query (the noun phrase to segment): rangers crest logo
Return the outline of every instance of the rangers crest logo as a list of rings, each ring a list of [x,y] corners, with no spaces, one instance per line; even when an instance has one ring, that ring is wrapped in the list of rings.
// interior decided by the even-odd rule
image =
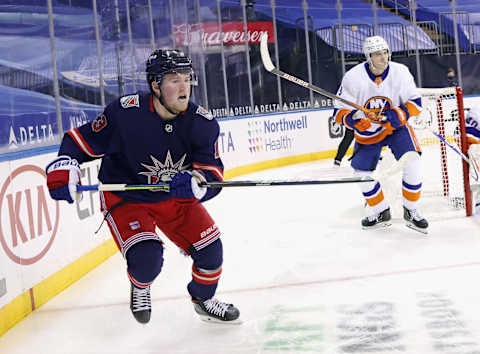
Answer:
[[[186,154],[183,155],[177,162],[173,162],[170,151],[168,150],[164,163],[160,162],[156,157],[150,155],[151,160],[153,161],[153,165],[149,165],[142,163],[140,164],[149,171],[139,172],[139,174],[147,177],[147,183],[152,184],[165,183],[170,181],[174,175],[183,170],[188,169],[189,165],[185,166],[183,165],[186,158]]]
[[[200,106],[199,106],[196,111],[196,114],[198,114],[209,120],[211,120],[213,119],[213,115],[208,111],[204,108]]]
[[[135,95],[131,95],[125,96],[120,98],[120,103],[121,105],[124,109],[132,107],[139,107],[139,95],[137,94]]]

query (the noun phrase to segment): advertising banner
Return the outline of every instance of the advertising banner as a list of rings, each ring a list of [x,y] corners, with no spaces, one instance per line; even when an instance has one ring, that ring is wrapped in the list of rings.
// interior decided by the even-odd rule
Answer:
[[[45,146],[54,145],[58,144],[63,131],[60,134],[58,125],[55,99],[51,96],[32,91],[24,90],[0,85],[0,91],[6,103],[0,107],[0,153],[15,152]],[[63,130],[65,131],[83,124],[94,119],[103,109],[102,107],[88,104],[80,103],[68,100],[62,98],[60,102],[60,109],[62,117]]]
[[[226,45],[243,45],[247,40],[249,44],[259,44],[261,35],[267,33],[269,43],[274,43],[274,38],[273,23],[269,21],[263,21],[247,22],[247,34],[245,36],[244,25],[242,21],[236,21],[234,22],[223,22],[221,32],[219,22],[205,22],[193,24],[182,23],[173,25],[173,32],[176,46],[189,46],[194,45],[213,46]]]
[[[223,118],[219,119],[221,131],[220,130],[219,148],[226,170],[255,163],[287,157],[336,149],[338,142],[335,138],[341,137],[343,133],[340,126],[334,124],[331,118],[332,109],[283,113],[250,117]]]
[[[57,154],[49,154],[26,159],[0,163],[0,308],[20,294],[26,291],[108,239],[109,233],[105,225],[96,235],[95,232],[102,220],[97,192],[83,193],[83,199],[78,203],[72,204],[51,200],[46,184],[45,164]],[[87,184],[97,183],[98,162],[92,162],[82,166],[82,183]]]

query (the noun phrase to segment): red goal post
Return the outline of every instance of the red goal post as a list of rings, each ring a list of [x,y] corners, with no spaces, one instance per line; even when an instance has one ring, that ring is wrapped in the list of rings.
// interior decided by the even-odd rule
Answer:
[[[464,209],[466,217],[472,215],[472,199],[469,172],[469,163],[463,159],[460,152],[466,157],[468,148],[466,136],[465,113],[462,88],[457,87],[448,87],[444,88],[419,88],[422,98],[422,113],[417,117],[408,120],[413,127],[423,151],[424,173],[424,195],[441,195],[448,203],[452,207],[456,209]]]

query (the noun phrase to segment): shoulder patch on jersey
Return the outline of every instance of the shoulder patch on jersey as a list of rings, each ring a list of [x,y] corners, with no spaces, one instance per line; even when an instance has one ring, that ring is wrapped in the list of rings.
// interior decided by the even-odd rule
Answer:
[[[133,95],[131,95],[125,96],[120,98],[120,103],[122,107],[124,109],[132,107],[139,107],[139,95],[137,94]]]
[[[103,114],[98,116],[92,121],[91,125],[92,131],[97,132],[101,131],[107,124],[107,119],[105,115]]]
[[[196,114],[198,114],[209,120],[211,120],[213,119],[213,115],[208,111],[204,108],[200,106],[199,106],[196,111]]]

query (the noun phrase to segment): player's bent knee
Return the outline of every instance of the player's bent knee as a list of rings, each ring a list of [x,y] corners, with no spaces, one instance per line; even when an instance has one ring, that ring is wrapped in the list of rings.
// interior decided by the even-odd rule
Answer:
[[[411,161],[404,167],[403,176],[403,181],[407,183],[416,184],[420,183],[422,179],[422,175],[421,170],[422,166],[421,165],[420,155],[415,153],[412,157]]]
[[[194,250],[191,254],[194,264],[197,268],[206,269],[212,270],[221,267],[223,260],[223,248],[221,240],[218,239],[206,247],[198,251]]]
[[[163,244],[157,240],[145,240],[133,245],[127,252],[126,256],[129,274],[137,281],[141,283],[151,283],[161,271],[163,264]]]

